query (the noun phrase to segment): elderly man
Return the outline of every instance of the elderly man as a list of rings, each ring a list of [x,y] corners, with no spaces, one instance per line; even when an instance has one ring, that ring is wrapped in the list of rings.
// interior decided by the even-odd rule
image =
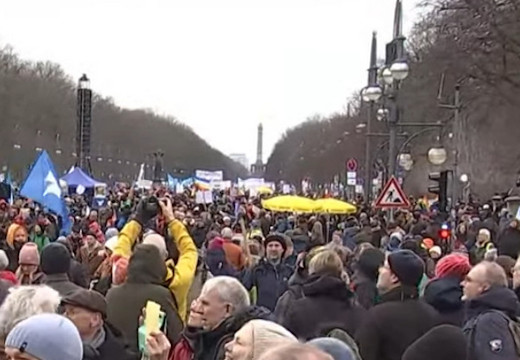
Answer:
[[[517,354],[514,338],[509,326],[510,322],[515,321],[518,308],[518,301],[514,292],[507,288],[507,279],[503,268],[494,262],[483,261],[473,268],[462,282],[463,292],[462,300],[467,302],[467,318],[463,329],[469,344],[470,358],[476,360],[499,359],[517,359]]]
[[[64,309],[64,315],[70,319],[77,328],[81,337],[84,348],[83,360],[107,360],[111,359],[132,360],[138,360],[138,355],[130,352],[125,346],[125,341],[118,331],[105,322],[107,305],[103,296],[97,292],[84,289],[80,289],[61,301]]]
[[[248,292],[238,280],[234,278],[225,276],[219,276],[209,279],[204,285],[200,295],[191,310],[199,314],[202,325],[202,331],[198,333],[194,343],[194,360],[223,360],[225,355],[224,345],[233,339],[235,332],[239,330],[242,326],[250,320],[257,319],[269,319],[269,314],[262,309],[250,306],[250,301]]]

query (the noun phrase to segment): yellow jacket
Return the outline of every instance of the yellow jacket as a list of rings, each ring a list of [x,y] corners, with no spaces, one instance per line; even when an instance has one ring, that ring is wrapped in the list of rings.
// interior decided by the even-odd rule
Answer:
[[[178,313],[181,319],[186,319],[187,307],[187,296],[194,278],[198,259],[198,254],[197,249],[193,241],[182,222],[175,220],[168,224],[168,228],[177,248],[179,251],[179,259],[177,265],[170,259],[166,261],[167,273],[165,281],[168,285],[168,287],[175,297],[178,307]],[[113,258],[121,257],[130,258],[132,253],[132,249],[136,242],[141,231],[141,226],[137,221],[133,220],[127,223],[119,234],[118,240],[113,253]]]

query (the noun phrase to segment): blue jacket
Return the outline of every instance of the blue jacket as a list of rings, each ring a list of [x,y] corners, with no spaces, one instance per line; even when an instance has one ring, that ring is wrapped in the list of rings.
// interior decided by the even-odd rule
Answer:
[[[246,289],[250,290],[255,286],[257,290],[257,305],[262,306],[272,311],[273,312],[279,297],[288,289],[288,281],[294,270],[288,265],[283,262],[275,266],[264,258],[254,268],[245,270],[242,275],[242,282]]]
[[[517,359],[516,350],[513,336],[508,325],[508,318],[515,320],[518,308],[518,301],[515,293],[510,289],[503,287],[494,287],[468,303],[467,318],[463,330],[468,341],[470,358],[474,360]]]

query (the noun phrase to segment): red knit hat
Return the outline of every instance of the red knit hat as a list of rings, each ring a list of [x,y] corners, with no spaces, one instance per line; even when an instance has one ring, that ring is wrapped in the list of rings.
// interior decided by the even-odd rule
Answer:
[[[30,265],[39,266],[40,264],[40,256],[39,254],[37,245],[34,243],[27,243],[25,244],[24,244],[20,251],[19,256],[19,264],[22,265]]]
[[[453,253],[446,256],[439,260],[436,266],[435,271],[435,278],[442,278],[450,276],[457,277],[462,279],[468,274],[471,269],[471,265],[467,256],[463,254],[459,253]]]

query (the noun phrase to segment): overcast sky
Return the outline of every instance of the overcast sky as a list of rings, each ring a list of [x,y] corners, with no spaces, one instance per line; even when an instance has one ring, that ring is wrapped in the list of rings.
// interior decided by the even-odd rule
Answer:
[[[0,43],[12,45],[22,58],[33,60],[50,60],[58,63],[76,79],[84,72],[90,77],[93,90],[114,99],[117,104],[129,108],[149,108],[161,114],[170,114],[192,127],[200,136],[224,153],[246,153],[250,161],[254,161],[256,149],[256,129],[259,122],[264,123],[264,161],[266,161],[274,145],[285,130],[316,114],[326,115],[343,110],[348,97],[365,85],[372,30],[378,31],[380,57],[384,56],[384,43],[391,40],[394,0],[96,0],[87,1],[66,0],[3,0],[0,15]],[[404,0],[404,28],[407,33],[418,16],[417,0]]]

